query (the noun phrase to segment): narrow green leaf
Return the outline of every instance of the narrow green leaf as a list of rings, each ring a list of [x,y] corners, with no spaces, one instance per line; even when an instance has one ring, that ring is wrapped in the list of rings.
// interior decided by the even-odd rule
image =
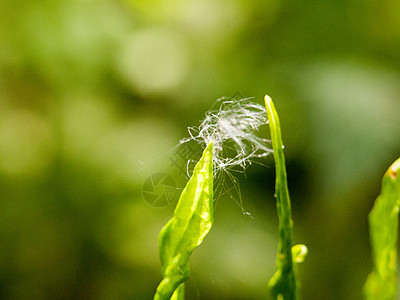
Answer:
[[[201,158],[195,167],[192,176],[189,180],[181,195],[174,213],[174,215],[162,229],[159,236],[159,249],[164,279],[162,280],[157,289],[154,300],[184,300],[184,281],[189,277],[189,258],[194,248],[200,245],[211,228],[213,220],[213,147],[211,142],[205,149]]]
[[[293,300],[298,298],[298,283],[296,279],[295,271],[293,266],[292,245],[292,230],[291,207],[289,193],[287,183],[287,179],[285,161],[279,118],[272,101],[269,96],[265,96],[265,104],[267,110],[275,163],[276,175],[276,184],[275,188],[277,203],[277,209],[279,221],[279,226],[280,238],[278,247],[277,264],[277,271],[268,283],[268,287],[274,299]],[[302,258],[294,257],[300,261],[304,258],[305,254],[301,255],[299,254],[307,250],[305,246],[301,244],[301,248],[295,247],[293,251]]]
[[[373,208],[369,215],[370,236],[370,240],[373,253],[373,270],[369,276],[364,286],[364,295],[366,300],[392,300],[396,298],[397,288],[397,251],[398,229],[398,217],[400,206],[400,158],[390,166],[383,178],[381,193],[376,200]]]

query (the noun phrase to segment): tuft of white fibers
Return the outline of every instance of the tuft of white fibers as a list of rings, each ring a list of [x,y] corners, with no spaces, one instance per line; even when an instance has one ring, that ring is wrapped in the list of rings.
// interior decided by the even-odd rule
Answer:
[[[206,113],[204,119],[198,127],[189,127],[188,130],[190,137],[180,141],[180,145],[191,142],[195,142],[204,147],[213,142],[213,157],[215,185],[216,189],[214,192],[216,201],[221,195],[227,195],[241,207],[243,214],[251,216],[244,208],[239,183],[237,179],[230,171],[240,172],[244,172],[248,166],[255,162],[263,165],[255,159],[264,157],[273,152],[270,140],[260,138],[258,134],[261,126],[266,126],[268,123],[268,117],[266,109],[264,106],[251,102],[252,98],[248,98],[239,100],[233,99],[221,98],[214,104],[212,109]],[[189,160],[187,166],[187,173],[189,177],[190,170],[189,166],[195,161]]]
[[[180,141],[181,144],[194,141],[205,146],[212,142],[214,150],[213,156],[215,174],[222,170],[226,171],[230,170],[241,171],[245,170],[252,162],[254,158],[264,157],[272,152],[269,140],[261,138],[257,136],[260,126],[268,124],[267,112],[264,106],[251,102],[252,97],[240,100],[222,98],[217,100],[215,106],[219,104],[219,108],[210,110],[205,114],[205,118],[198,127],[188,127],[190,137]]]

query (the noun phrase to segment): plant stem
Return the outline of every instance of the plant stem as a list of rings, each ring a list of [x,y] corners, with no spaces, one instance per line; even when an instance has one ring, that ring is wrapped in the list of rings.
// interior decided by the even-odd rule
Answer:
[[[292,252],[292,231],[293,225],[291,217],[291,207],[289,193],[287,183],[287,179],[281,134],[279,118],[272,101],[269,96],[265,96],[265,103],[267,110],[274,156],[276,173],[276,183],[275,188],[277,203],[277,210],[279,221],[279,226],[280,238],[278,247],[277,264],[277,271],[269,282],[268,286],[274,298],[274,299],[293,300],[298,299],[297,290],[297,285],[293,267]]]

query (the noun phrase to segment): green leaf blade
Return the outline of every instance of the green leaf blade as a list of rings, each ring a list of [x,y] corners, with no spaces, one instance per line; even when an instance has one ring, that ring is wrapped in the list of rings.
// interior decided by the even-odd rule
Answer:
[[[279,228],[280,236],[278,248],[277,263],[277,270],[268,283],[268,287],[274,299],[293,300],[298,299],[298,288],[299,284],[295,273],[292,251],[292,232],[293,224],[291,216],[291,205],[287,182],[287,178],[283,145],[281,134],[280,123],[278,115],[270,96],[265,96],[265,105],[267,110],[275,163],[276,175],[276,181],[275,190],[277,202],[277,209],[279,221]],[[296,254],[295,259],[299,262],[303,261],[306,253],[307,249],[303,244],[294,248]],[[300,256],[296,257],[298,253]]]
[[[374,206],[369,215],[370,234],[370,238],[373,255],[373,270],[369,276],[364,286],[364,295],[366,300],[392,300],[396,298],[397,290],[397,267],[396,269],[397,257],[398,223],[398,217],[400,206],[400,158],[389,167],[382,180],[382,186],[381,193],[376,200]]]
[[[173,299],[180,300],[184,299],[184,287],[183,282],[189,277],[189,268],[188,261],[193,249],[200,245],[210,230],[213,222],[213,147],[211,142],[205,149],[201,158],[194,168],[193,174],[182,192],[173,216],[160,232],[159,239],[159,249],[164,278],[158,287],[154,299],[157,300],[166,300]]]

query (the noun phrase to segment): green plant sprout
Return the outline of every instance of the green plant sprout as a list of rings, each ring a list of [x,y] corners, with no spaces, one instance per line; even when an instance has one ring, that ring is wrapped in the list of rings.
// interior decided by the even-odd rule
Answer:
[[[395,300],[397,292],[397,253],[398,231],[398,216],[400,208],[400,157],[392,164],[383,176],[382,183],[381,193],[376,200],[373,208],[369,215],[370,239],[373,255],[373,270],[368,277],[364,287],[364,295],[366,300]]]
[[[159,248],[163,274],[163,279],[157,289],[154,300],[165,300],[169,299],[184,300],[184,281],[189,277],[189,258],[194,248],[200,245],[211,228],[213,220],[213,184],[214,174],[219,171],[227,171],[238,166],[244,169],[251,163],[251,159],[255,157],[264,157],[272,151],[268,146],[268,141],[254,135],[260,126],[267,124],[267,114],[265,108],[260,105],[254,104],[245,99],[239,100],[232,100],[220,99],[221,105],[219,109],[207,112],[204,120],[199,127],[189,128],[190,138],[182,140],[181,143],[195,141],[206,146],[201,158],[194,168],[192,176],[189,180],[180,197],[173,216],[159,233]],[[234,156],[227,157],[223,152],[226,147]]]
[[[248,99],[223,101],[218,111],[209,111],[200,126],[196,128],[189,128],[190,138],[182,140],[181,143],[193,141],[207,145],[201,158],[195,167],[192,175],[181,195],[173,216],[161,231],[159,237],[159,247],[163,273],[164,277],[157,289],[154,300],[184,300],[184,281],[189,277],[189,258],[194,248],[200,245],[211,228],[213,220],[213,180],[215,171],[226,171],[232,167],[239,166],[244,169],[251,163],[251,159],[255,157],[263,157],[272,152],[268,145],[269,141],[258,137],[254,134],[260,126],[269,122],[276,168],[276,192],[280,237],[278,248],[277,271],[270,281],[268,286],[275,300],[293,300],[298,299],[298,282],[294,265],[303,262],[308,250],[304,245],[297,245],[292,248],[292,231],[291,208],[286,176],[286,171],[279,120],[276,110],[270,97],[265,96],[266,109],[259,105],[251,103]],[[235,154],[233,157],[225,157],[223,151],[225,147]]]
[[[274,300],[297,300],[299,296],[299,283],[296,265],[303,262],[308,252],[307,246],[301,244],[292,246],[292,234],[293,224],[291,216],[291,208],[279,118],[271,98],[266,95],[264,99],[266,110],[257,104],[249,103],[248,99],[224,101],[218,111],[209,111],[199,127],[189,128],[190,138],[182,140],[181,143],[192,141],[207,145],[180,197],[173,216],[163,228],[159,236],[159,246],[163,275],[163,279],[157,289],[154,300],[184,300],[185,294],[184,282],[189,276],[189,258],[194,248],[200,245],[212,227],[213,219],[213,181],[217,171],[239,166],[245,169],[254,157],[263,157],[272,152],[268,145],[268,141],[257,137],[254,134],[263,123],[269,123],[276,173],[275,193],[279,223],[279,239],[277,259],[277,270],[268,283],[268,288]],[[392,164],[383,177],[381,194],[377,198],[369,217],[372,250],[374,267],[364,286],[364,295],[366,300],[394,300],[397,293],[397,266],[398,216],[400,209],[400,158]],[[229,158],[222,154],[225,145],[236,155]]]
[[[188,262],[193,249],[200,245],[211,228],[213,220],[213,144],[209,143],[203,153],[201,158],[195,167],[192,176],[188,182],[181,195],[175,210],[174,215],[168,222],[161,231],[159,237],[159,247],[163,273],[164,278],[159,285],[153,300],[183,300],[185,292],[184,281],[189,277],[189,267]]]
[[[274,299],[283,300],[291,300],[298,299],[298,289],[299,283],[297,279],[294,264],[303,262],[307,253],[307,248],[303,245],[297,245],[292,248],[292,231],[293,223],[291,217],[291,207],[289,193],[287,183],[287,179],[285,163],[279,118],[273,103],[270,97],[266,95],[264,99],[267,110],[275,163],[276,175],[276,181],[275,190],[277,202],[277,209],[279,221],[279,229],[280,237],[278,246],[277,265],[277,270],[269,282],[268,287]]]

